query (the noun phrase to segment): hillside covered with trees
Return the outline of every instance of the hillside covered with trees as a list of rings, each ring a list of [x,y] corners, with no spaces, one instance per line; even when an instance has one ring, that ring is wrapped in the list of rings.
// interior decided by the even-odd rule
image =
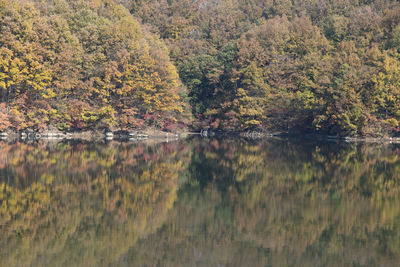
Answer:
[[[40,130],[49,126],[54,126],[61,130],[73,130],[99,128],[116,128],[127,129],[146,126],[155,126],[163,128],[178,127],[177,123],[187,123],[190,112],[184,100],[185,92],[180,82],[176,69],[169,59],[167,47],[157,37],[143,30],[139,24],[124,7],[108,0],[48,1],[14,1],[0,0],[0,102],[1,129],[11,126],[17,129],[31,128]]]
[[[164,130],[172,130],[190,125],[196,129],[207,127],[225,131],[266,130],[270,131],[305,132],[345,135],[400,135],[400,2],[388,0],[306,0],[110,0],[30,0],[12,1],[0,0],[0,128],[24,128],[43,129],[51,125],[61,130],[102,129],[131,129],[151,126]]]
[[[263,128],[297,132],[301,131],[337,134],[360,134],[369,135],[377,133],[399,133],[400,104],[400,5],[398,1],[341,0],[337,1],[323,0],[221,0],[217,1],[165,0],[135,1],[121,0],[143,23],[151,25],[151,29],[162,37],[168,45],[182,80],[188,88],[194,115],[205,125],[226,130]]]

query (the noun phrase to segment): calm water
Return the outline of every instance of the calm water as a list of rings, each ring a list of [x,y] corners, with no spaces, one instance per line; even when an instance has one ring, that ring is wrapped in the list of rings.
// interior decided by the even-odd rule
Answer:
[[[306,141],[269,140],[263,141],[192,139],[176,142],[153,145],[126,143],[92,144],[73,143],[31,144],[0,144],[0,266],[398,266],[400,259],[400,146],[338,143],[318,143]]]

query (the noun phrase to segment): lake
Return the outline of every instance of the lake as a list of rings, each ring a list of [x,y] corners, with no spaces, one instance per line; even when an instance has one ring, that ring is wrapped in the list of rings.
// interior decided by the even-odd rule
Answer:
[[[0,143],[0,266],[397,266],[400,261],[400,145],[272,139],[258,140],[227,140],[191,138],[167,143],[87,143],[67,141],[58,143]]]

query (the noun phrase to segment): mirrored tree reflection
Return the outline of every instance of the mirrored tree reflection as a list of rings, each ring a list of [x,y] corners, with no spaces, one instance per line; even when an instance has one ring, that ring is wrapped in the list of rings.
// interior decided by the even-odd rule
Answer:
[[[176,266],[180,265],[189,266],[300,266],[396,266],[400,259],[400,250],[399,220],[400,216],[399,193],[400,169],[399,148],[394,146],[326,143],[322,144],[279,141],[255,142],[215,141],[195,143],[190,166],[189,181],[180,189],[177,202],[164,226],[154,234],[136,244],[130,251],[129,260],[134,266],[155,265],[161,262]]]
[[[70,266],[79,265],[83,266],[106,265],[118,259],[138,238],[142,238],[156,230],[163,222],[169,209],[171,209],[176,198],[179,177],[183,172],[186,162],[182,161],[190,153],[183,144],[163,144],[156,146],[134,145],[129,144],[103,145],[70,144],[66,143],[51,147],[20,144],[11,145],[2,144],[3,155],[1,160],[0,203],[1,226],[0,265],[5,266],[49,265],[56,266],[66,265]]]
[[[214,266],[218,265],[231,266],[396,266],[400,259],[400,147],[395,145],[331,143],[272,139],[264,141],[226,140],[204,140],[195,138],[185,141],[153,145],[118,143],[103,145],[95,144],[61,143],[54,145],[0,144],[0,233],[2,237],[0,245],[0,266],[28,265],[135,266]]]

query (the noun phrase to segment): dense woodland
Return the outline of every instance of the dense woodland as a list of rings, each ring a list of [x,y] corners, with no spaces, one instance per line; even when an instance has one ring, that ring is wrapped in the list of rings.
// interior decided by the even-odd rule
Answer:
[[[323,133],[345,135],[399,135],[400,129],[400,2],[387,0],[306,0],[113,0],[28,0],[12,1],[0,0],[0,128],[24,129],[29,128],[40,130],[51,126],[63,130],[100,129],[129,129],[151,127],[166,130],[175,130],[190,125],[196,129],[207,127],[225,131],[253,131],[257,130]]]
[[[185,92],[174,66],[169,59],[168,50],[162,41],[150,33],[145,32],[125,8],[110,1],[88,1],[84,0],[72,1],[14,1],[0,0],[0,44],[0,83],[2,104],[0,112],[2,128],[10,126],[20,129],[28,128],[41,129],[51,126],[64,130],[92,128],[116,128],[127,129],[152,125],[159,128],[180,127],[179,123],[187,123],[190,112],[185,100]]]

